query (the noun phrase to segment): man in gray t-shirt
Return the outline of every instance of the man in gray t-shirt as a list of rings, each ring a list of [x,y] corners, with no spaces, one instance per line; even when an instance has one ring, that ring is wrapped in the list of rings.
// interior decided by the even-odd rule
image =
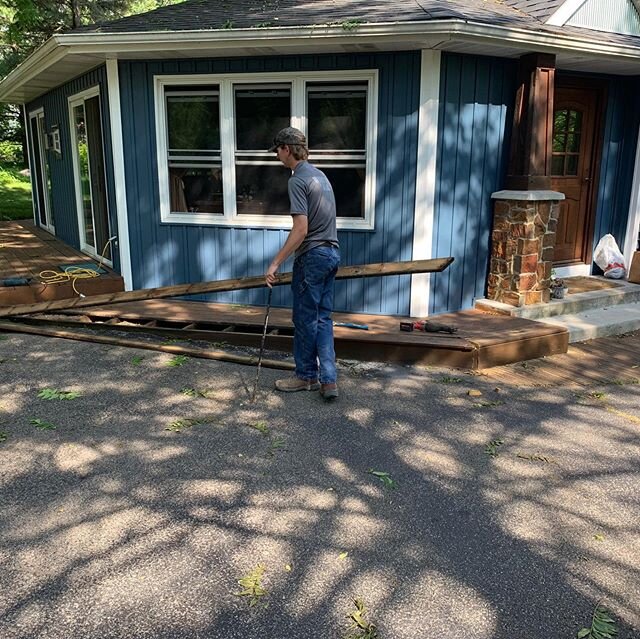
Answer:
[[[306,138],[298,129],[287,127],[278,133],[270,150],[276,152],[279,160],[292,171],[288,186],[293,226],[284,244],[271,263],[265,275],[266,284],[271,287],[279,266],[295,251],[292,285],[293,303],[295,377],[276,381],[276,388],[284,393],[306,390],[319,390],[325,400],[335,399],[338,395],[332,320],[334,281],[340,259],[336,225],[336,207],[333,189],[325,174],[307,161],[308,153]]]

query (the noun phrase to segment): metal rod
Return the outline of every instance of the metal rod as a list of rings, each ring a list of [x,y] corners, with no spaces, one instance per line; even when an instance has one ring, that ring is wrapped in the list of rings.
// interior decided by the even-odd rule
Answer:
[[[264,349],[271,303],[272,298],[273,288],[269,286],[268,296],[261,342],[259,356],[257,365],[256,374],[252,398],[251,401],[255,401],[259,380],[259,376]]]

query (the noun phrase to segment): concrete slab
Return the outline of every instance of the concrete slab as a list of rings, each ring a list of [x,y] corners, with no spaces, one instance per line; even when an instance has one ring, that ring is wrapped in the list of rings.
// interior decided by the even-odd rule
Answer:
[[[613,335],[617,335],[640,329],[640,301],[630,304],[622,304],[604,308],[597,308],[581,312],[552,317],[540,318],[536,321],[543,323],[568,329],[570,343],[578,342]]]

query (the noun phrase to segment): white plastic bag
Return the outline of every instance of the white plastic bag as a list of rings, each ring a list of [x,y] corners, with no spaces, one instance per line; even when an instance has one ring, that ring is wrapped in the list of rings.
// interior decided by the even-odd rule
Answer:
[[[603,270],[605,278],[619,279],[623,278],[626,273],[624,262],[624,258],[614,238],[611,234],[607,234],[601,238],[596,247],[594,253],[594,262]]]

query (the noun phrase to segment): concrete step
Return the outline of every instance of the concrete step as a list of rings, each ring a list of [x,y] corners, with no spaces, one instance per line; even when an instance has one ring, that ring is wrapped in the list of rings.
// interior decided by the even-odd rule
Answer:
[[[538,318],[537,321],[550,325],[560,326],[569,329],[569,343],[584,341],[595,338],[621,334],[640,329],[640,301],[627,304],[615,304],[609,307],[591,309],[576,313],[544,318]]]
[[[620,285],[616,287],[587,292],[571,294],[571,290],[569,287],[569,294],[565,299],[557,300],[552,300],[548,303],[534,304],[522,307],[514,307],[510,305],[485,299],[476,300],[475,307],[479,310],[494,313],[503,314],[535,320],[566,315],[576,315],[587,311],[616,306],[633,304],[640,301],[640,285],[624,281],[615,283]]]

